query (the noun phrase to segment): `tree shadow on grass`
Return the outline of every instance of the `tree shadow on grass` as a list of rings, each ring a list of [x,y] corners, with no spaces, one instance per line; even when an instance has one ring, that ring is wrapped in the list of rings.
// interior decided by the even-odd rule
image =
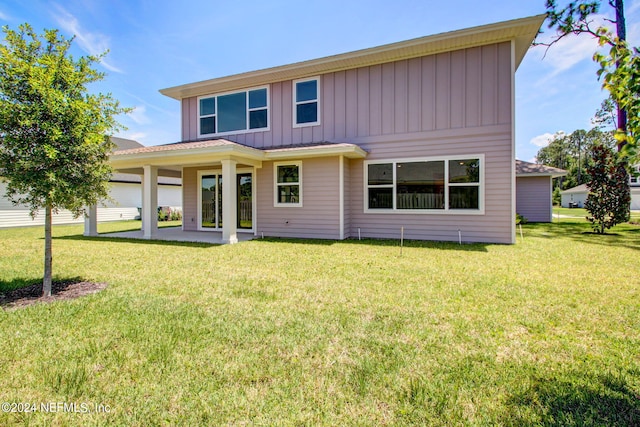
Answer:
[[[218,246],[222,245],[215,243],[195,242],[168,240],[157,240],[141,239],[122,237],[94,236],[85,236],[80,234],[77,235],[54,236],[52,240],[72,240],[94,242],[105,242],[128,243],[133,243],[145,245],[177,246],[181,246],[199,248],[205,248]]]
[[[577,243],[583,243],[601,246],[616,247],[622,247],[635,250],[640,250],[640,227],[626,224],[618,226],[604,234],[595,234],[589,224],[585,223],[540,223],[526,226],[525,231],[525,239],[527,235],[547,239],[557,239],[555,238],[569,239]]]
[[[506,403],[511,409],[501,422],[505,425],[583,426],[640,426],[640,395],[630,387],[623,376],[609,373],[597,375],[585,375],[581,373],[576,373],[567,379],[549,378],[535,378],[527,390],[514,395]]]
[[[88,282],[79,277],[73,277],[71,278],[54,278],[52,285],[52,296],[46,298],[42,296],[42,278],[19,278],[9,281],[0,280],[0,308],[14,308],[27,306],[40,302],[49,302],[57,300],[67,300],[97,292],[107,287],[106,283],[100,283]]]

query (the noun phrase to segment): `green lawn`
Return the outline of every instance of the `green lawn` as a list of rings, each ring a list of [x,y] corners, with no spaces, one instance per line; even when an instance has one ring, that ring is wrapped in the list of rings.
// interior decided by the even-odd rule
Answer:
[[[82,226],[54,226],[54,273],[57,280],[76,279],[109,283],[107,290],[80,299],[0,312],[0,402],[36,404],[37,413],[0,413],[0,425],[239,425],[575,425],[640,425],[640,226],[622,225],[604,236],[592,235],[585,220],[565,218],[558,224],[526,224],[515,245],[407,242],[401,254],[396,241],[314,241],[267,239],[223,246],[81,237]],[[43,228],[0,229],[0,291],[40,281],[42,266]],[[100,231],[133,228],[135,223],[100,224]],[[39,404],[52,404],[56,412],[45,413]]]

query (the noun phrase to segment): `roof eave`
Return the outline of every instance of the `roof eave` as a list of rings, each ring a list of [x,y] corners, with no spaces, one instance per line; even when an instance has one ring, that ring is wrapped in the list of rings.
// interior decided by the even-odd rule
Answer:
[[[332,56],[218,78],[173,87],[160,90],[162,94],[178,100],[190,97],[255,86],[316,75],[396,61],[478,46],[509,41],[515,41],[515,62],[516,70],[524,57],[544,20],[547,15],[539,15],[530,17],[438,34]]]

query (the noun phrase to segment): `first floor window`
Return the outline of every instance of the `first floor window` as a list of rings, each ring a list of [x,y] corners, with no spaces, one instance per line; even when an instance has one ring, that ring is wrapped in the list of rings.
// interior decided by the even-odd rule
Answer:
[[[365,208],[370,211],[432,211],[481,210],[481,156],[477,157],[446,159],[413,159],[383,162],[369,162],[365,164],[366,196]]]
[[[301,162],[292,162],[288,163],[276,163],[274,167],[275,189],[275,206],[302,206],[302,166]]]

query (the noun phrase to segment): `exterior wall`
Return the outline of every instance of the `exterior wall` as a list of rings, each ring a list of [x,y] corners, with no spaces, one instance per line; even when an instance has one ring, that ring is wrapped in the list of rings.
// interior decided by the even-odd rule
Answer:
[[[188,231],[197,231],[197,217],[198,219],[197,210],[197,205],[199,185],[197,182],[197,172],[199,168],[184,168],[182,173],[183,193],[183,230]]]
[[[385,160],[460,155],[484,155],[484,214],[407,213],[364,213],[364,173],[362,160],[345,161],[345,235],[376,238],[397,238],[404,226],[406,239],[458,240],[459,230],[463,241],[478,242],[514,243],[514,148],[512,123],[513,101],[513,71],[511,43],[507,42],[321,75],[321,126],[292,128],[292,81],[270,84],[270,131],[223,136],[228,140],[257,148],[267,148],[317,142],[346,142],[356,144],[368,152],[367,160]],[[303,162],[303,208],[273,208],[273,165],[266,162],[258,172],[257,232],[275,236],[339,238],[338,158],[307,160]],[[182,100],[183,140],[197,140],[197,97]],[[185,169],[183,184],[185,188],[185,215],[187,210],[189,171]]]
[[[142,206],[141,193],[141,184],[113,182],[111,185],[110,196],[114,201],[107,201],[104,206],[98,206],[97,217],[99,222],[122,220],[130,220],[139,217],[138,208]],[[28,208],[24,206],[15,206],[5,197],[6,185],[0,182],[0,228],[25,226],[44,225],[45,215],[44,210],[39,210],[34,220],[30,217]],[[158,198],[160,206],[180,207],[182,188],[177,186],[160,185],[158,189],[159,194]],[[52,215],[52,224],[71,224],[84,222],[84,217],[74,218],[68,210],[62,210],[57,214]]]
[[[551,222],[552,216],[551,208],[552,204],[551,177],[547,176],[540,177],[516,177],[516,212],[524,217],[530,222]]]
[[[561,206],[567,208],[569,207],[569,203],[573,202],[574,203],[578,203],[578,207],[583,208],[587,198],[588,192],[581,192],[583,193],[561,194]]]
[[[502,125],[452,133],[439,131],[414,135],[412,139],[401,141],[389,141],[385,139],[374,139],[363,141],[360,145],[370,153],[366,160],[385,159],[431,157],[457,155],[463,156],[483,154],[485,158],[484,166],[484,214],[468,214],[430,213],[412,214],[399,212],[391,213],[364,213],[365,190],[363,161],[351,161],[351,236],[358,236],[358,228],[362,237],[385,238],[399,238],[401,227],[404,227],[404,236],[408,239],[443,240],[458,241],[458,229],[464,242],[479,242],[512,243],[512,225],[515,221],[511,216],[513,157],[510,125]]]
[[[302,207],[274,207],[274,169],[273,162],[264,162],[262,168],[257,170],[257,234],[269,236],[333,239],[340,239],[339,228],[340,224],[339,213],[339,158],[335,157],[302,159]]]
[[[479,127],[511,123],[511,45],[507,42],[344,71],[321,75],[321,126],[292,128],[292,80],[270,84],[270,130],[236,135],[224,135],[225,139],[259,148],[276,147],[286,145],[327,141],[346,142],[365,137]],[[182,118],[183,140],[197,140],[197,97],[182,99]]]

